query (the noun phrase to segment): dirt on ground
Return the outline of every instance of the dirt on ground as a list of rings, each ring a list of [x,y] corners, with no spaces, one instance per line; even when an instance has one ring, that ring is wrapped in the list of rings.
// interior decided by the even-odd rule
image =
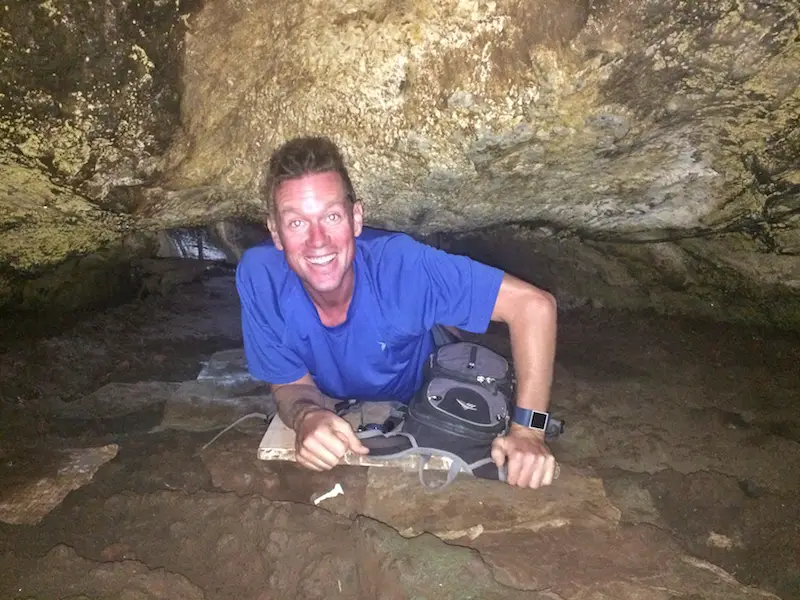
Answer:
[[[17,318],[0,324],[0,598],[252,599],[411,598],[670,599],[800,597],[800,340],[797,335],[666,317],[583,310],[561,314],[552,410],[568,424],[563,436],[550,444],[563,472],[550,488],[532,491],[463,476],[442,493],[422,490],[414,474],[386,468],[340,467],[327,473],[310,473],[293,464],[260,462],[255,453],[266,424],[257,419],[227,432],[208,448],[202,448],[230,419],[253,410],[270,410],[267,392],[253,381],[228,385],[219,406],[207,405],[199,375],[215,356],[230,356],[241,349],[238,302],[231,272],[218,271],[164,295],[154,295],[123,306],[55,321]],[[508,355],[507,332],[495,327],[482,340]],[[316,505],[311,500],[339,483],[346,493]],[[190,398],[182,410],[174,410],[174,398]]]

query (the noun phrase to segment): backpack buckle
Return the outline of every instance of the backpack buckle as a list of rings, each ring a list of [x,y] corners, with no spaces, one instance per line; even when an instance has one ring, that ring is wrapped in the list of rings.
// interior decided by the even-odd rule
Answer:
[[[382,423],[363,423],[358,426],[356,430],[357,432],[372,431],[378,431],[384,434],[386,434],[394,430],[402,423],[403,419],[398,415],[392,415]]]

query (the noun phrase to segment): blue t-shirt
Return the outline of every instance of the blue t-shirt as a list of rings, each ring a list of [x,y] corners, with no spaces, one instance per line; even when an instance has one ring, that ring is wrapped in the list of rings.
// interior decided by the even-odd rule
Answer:
[[[488,326],[503,275],[502,271],[462,256],[452,255],[419,242],[407,235],[365,228],[356,240],[354,293],[345,322],[335,327],[323,326],[315,307],[298,277],[289,267],[282,253],[270,242],[251,248],[244,253],[237,269],[236,282],[240,299],[244,347],[249,371],[256,378],[275,384],[295,382],[308,372],[323,393],[336,399],[387,400],[407,402],[422,383],[423,365],[433,348],[432,327],[436,324],[453,326],[475,333],[483,333]]]

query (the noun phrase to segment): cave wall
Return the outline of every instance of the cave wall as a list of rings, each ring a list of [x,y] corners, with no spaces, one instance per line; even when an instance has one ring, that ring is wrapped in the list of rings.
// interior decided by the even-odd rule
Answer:
[[[181,15],[200,4],[162,0],[119,0],[99,2],[8,0],[0,11],[0,248],[0,308],[77,308],[124,296],[131,288],[130,259],[153,248],[133,214],[136,203],[131,191],[157,177],[158,159],[167,150],[179,122],[180,80],[183,33]]]
[[[800,324],[800,296],[785,284],[785,272],[795,272],[797,258],[785,256],[784,271],[764,272],[759,264],[758,255],[751,251],[749,238],[735,233],[709,238],[690,238],[673,242],[629,243],[599,242],[572,236],[560,237],[545,227],[509,225],[440,236],[430,236],[430,242],[451,252],[468,255],[503,269],[552,292],[563,310],[586,307],[638,311],[643,309],[660,314],[677,315],[781,329],[797,329]],[[746,273],[742,267],[743,262],[749,262],[750,269]]]
[[[663,310],[800,327],[800,45],[796,1],[699,3],[686,0],[591,0],[410,1],[360,0],[344,4],[242,0],[195,1],[112,0],[90,7],[74,0],[50,0],[34,6],[15,1],[0,19],[0,42],[10,58],[2,62],[4,115],[0,124],[0,232],[0,275],[9,291],[17,274],[38,273],[70,256],[112,245],[131,233],[239,221],[258,223],[262,212],[256,189],[268,154],[288,136],[309,133],[329,134],[344,148],[370,224],[424,236],[444,231],[460,249],[515,271],[521,254],[529,256],[531,279],[543,279],[569,306],[582,303]]]

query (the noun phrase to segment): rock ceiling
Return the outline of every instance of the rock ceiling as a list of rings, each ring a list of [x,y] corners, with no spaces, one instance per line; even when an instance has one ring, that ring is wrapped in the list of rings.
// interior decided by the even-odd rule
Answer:
[[[795,0],[769,2],[607,1],[357,1],[345,3],[211,0],[204,2],[110,0],[97,5],[69,0],[48,0],[34,5],[18,0],[0,15],[0,107],[0,274],[0,294],[12,299],[21,277],[29,279],[67,258],[126,241],[139,232],[261,216],[255,187],[269,152],[286,137],[311,132],[329,134],[345,148],[370,224],[424,235],[447,231],[453,244],[497,259],[501,239],[529,252],[517,271],[556,289],[574,302],[657,307],[714,316],[724,304],[736,304],[735,316],[800,327],[800,19]]]

